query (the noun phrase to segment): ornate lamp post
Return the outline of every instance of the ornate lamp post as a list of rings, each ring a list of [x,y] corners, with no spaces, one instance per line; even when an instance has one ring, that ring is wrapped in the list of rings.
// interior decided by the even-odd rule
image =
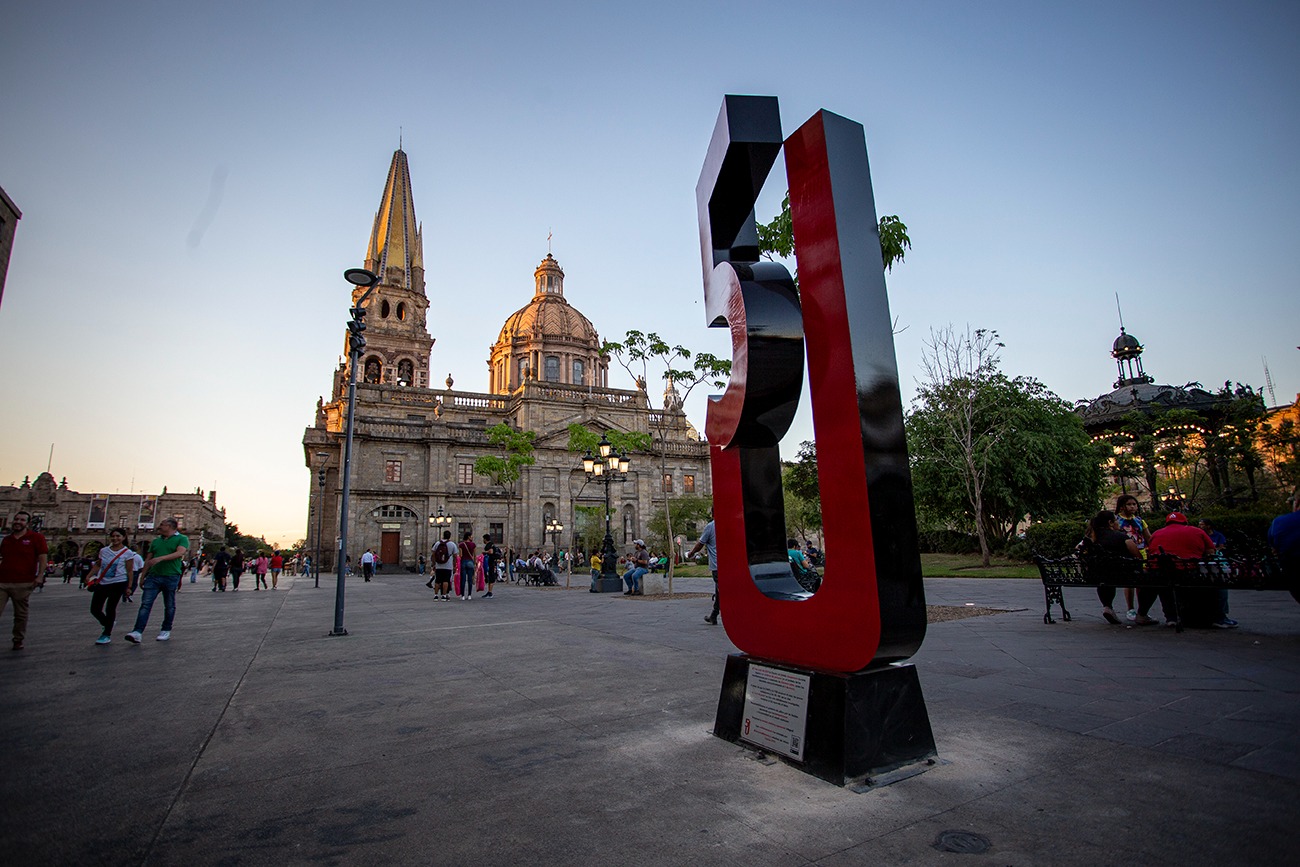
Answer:
[[[317,521],[315,547],[313,558],[314,587],[319,589],[320,567],[320,546],[323,529],[322,524],[323,520],[325,484],[326,480],[326,469],[325,464],[329,457],[329,452],[317,452],[316,456],[319,460],[317,477],[319,490],[316,507],[317,511]]]
[[[554,549],[554,556],[557,568],[559,567],[558,546],[558,538],[564,529],[564,525],[557,519],[552,518],[546,523],[545,530],[546,534],[552,536]]]
[[[611,446],[606,435],[602,435],[598,448],[599,455],[594,456],[589,452],[584,456],[583,465],[588,477],[600,481],[604,487],[604,498],[605,534],[601,554],[602,567],[600,576],[595,583],[596,592],[621,592],[621,582],[617,573],[617,555],[610,527],[610,502],[609,485],[615,481],[624,482],[630,461]]]
[[[354,428],[357,367],[366,344],[363,333],[366,327],[364,323],[365,309],[363,305],[373,291],[379,280],[378,276],[365,269],[354,268],[344,271],[345,280],[357,287],[365,287],[365,292],[359,297],[350,311],[352,317],[347,323],[349,334],[349,385],[344,457],[340,480],[341,496],[339,546],[337,554],[337,577],[334,628],[329,635],[343,636],[348,634],[343,624],[350,486],[350,469]]]

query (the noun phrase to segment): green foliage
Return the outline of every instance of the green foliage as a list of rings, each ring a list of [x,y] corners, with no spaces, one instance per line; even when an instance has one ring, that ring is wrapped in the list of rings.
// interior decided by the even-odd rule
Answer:
[[[233,547],[237,548],[246,554],[254,554],[261,550],[269,550],[270,546],[263,537],[253,537],[242,533],[236,524],[225,522],[225,537],[224,541],[227,548]]]
[[[795,250],[789,193],[783,199],[780,213],[770,223],[757,225],[760,252],[769,257],[791,258]],[[896,214],[879,218],[878,228],[883,268],[892,272],[892,265],[903,261],[907,250],[912,249],[907,227]]]
[[[533,454],[536,435],[533,431],[519,431],[503,422],[486,429],[489,442],[499,450],[500,454],[479,457],[474,463],[474,473],[488,477],[496,485],[510,492],[522,474],[523,467],[535,464],[536,459]]]
[[[1086,519],[1045,521],[1030,525],[1026,532],[1027,542],[1032,552],[1051,559],[1058,559],[1070,555],[1083,537],[1086,527]]]
[[[919,542],[921,551],[925,553],[970,554],[979,553],[979,541],[973,534],[941,527],[932,527],[919,531]]]
[[[1288,418],[1283,418],[1276,422],[1261,420],[1258,430],[1260,443],[1263,447],[1262,457],[1266,465],[1288,491],[1300,488],[1300,426]]]
[[[981,531],[992,539],[1008,540],[1017,524],[1028,514],[1038,519],[1090,513],[1098,507],[1101,482],[1099,449],[1091,443],[1073,409],[1034,378],[1022,377],[1011,379],[996,370],[996,359],[979,374],[924,384],[906,421],[916,500],[923,525],[939,525]],[[964,442],[960,425],[955,427],[951,417],[964,413],[967,423]],[[978,498],[974,496],[973,471],[979,474]]]
[[[689,538],[697,538],[712,511],[712,497],[696,495],[683,495],[668,499],[668,507],[671,517],[672,536],[670,536],[663,512],[659,512],[649,519],[647,527],[647,541],[651,550],[656,554],[663,555],[669,552],[674,547],[669,543],[670,537],[681,534]]]
[[[1267,534],[1272,521],[1276,515],[1270,512],[1257,512],[1221,509],[1211,509],[1202,514],[1189,516],[1191,520],[1198,521],[1202,518],[1210,520],[1217,531],[1223,533],[1228,540],[1227,553],[1241,555],[1252,553],[1262,553],[1268,549]]]
[[[635,453],[650,453],[653,448],[653,439],[649,434],[633,431],[627,432],[611,429],[604,432],[609,443],[619,452],[624,455]],[[602,435],[579,424],[568,424],[569,439],[567,447],[568,451],[579,454],[590,453],[594,455],[598,454],[598,446]]]
[[[603,512],[603,506],[574,505],[575,518],[574,534],[580,539],[583,548],[599,550],[602,546],[605,532]],[[611,507],[611,516],[617,512],[616,508]]]
[[[731,360],[723,360],[709,353],[695,353],[681,345],[671,346],[655,333],[645,334],[636,330],[629,330],[621,342],[606,341],[602,346],[601,353],[611,355],[638,383],[644,391],[651,380],[650,367],[655,366],[657,375],[653,378],[685,390],[679,397],[684,402],[691,391],[699,384],[707,382],[717,388],[724,388],[731,368]]]
[[[821,505],[817,472],[816,444],[805,440],[800,444],[797,460],[784,465],[782,471],[787,536],[805,540],[822,527]]]

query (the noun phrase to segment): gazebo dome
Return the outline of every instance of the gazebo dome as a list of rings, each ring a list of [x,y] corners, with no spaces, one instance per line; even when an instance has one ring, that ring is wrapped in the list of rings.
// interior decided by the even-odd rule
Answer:
[[[1126,332],[1122,326],[1120,334],[1113,343],[1112,356],[1118,359],[1121,358],[1134,357],[1142,353],[1143,348],[1139,340]]]

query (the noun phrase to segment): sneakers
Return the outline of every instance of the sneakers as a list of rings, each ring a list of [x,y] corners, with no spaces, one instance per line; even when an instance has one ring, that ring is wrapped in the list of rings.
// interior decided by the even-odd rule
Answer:
[[[484,598],[491,598],[493,597],[493,593],[489,591],[485,595],[484,593]]]
[[[1224,618],[1221,620],[1211,624],[1214,628],[1227,629],[1238,628],[1238,622],[1229,618]]]
[[[159,633],[156,637],[156,641],[168,641],[170,638],[170,631],[164,630]]]
[[[102,635],[94,642],[98,645],[106,645],[111,643],[111,637],[108,635]]]
[[[1135,616],[1135,624],[1140,626],[1157,625],[1159,621],[1151,617],[1140,615]]]
[[[1130,621],[1136,621],[1137,617],[1137,613],[1135,609],[1129,609],[1126,614],[1126,619]]]
[[[1119,625],[1120,621],[1111,607],[1104,607],[1102,610],[1102,615],[1107,622],[1113,625]]]
[[[714,615],[711,614],[704,617],[704,622],[710,625],[717,625],[718,622]]]
[[[133,630],[125,635],[125,639],[129,642],[137,645],[141,643],[142,636],[139,631]]]

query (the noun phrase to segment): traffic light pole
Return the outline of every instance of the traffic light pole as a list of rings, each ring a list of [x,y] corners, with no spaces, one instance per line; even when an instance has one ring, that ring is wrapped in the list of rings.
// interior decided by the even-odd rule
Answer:
[[[340,482],[341,489],[339,546],[336,559],[337,572],[335,616],[332,636],[344,636],[348,634],[343,624],[345,589],[345,579],[347,567],[347,542],[349,518],[350,470],[354,429],[357,367],[365,346],[364,302],[368,299],[379,279],[373,274],[362,269],[349,269],[344,275],[347,280],[357,286],[365,286],[366,290],[351,309],[352,319],[348,322],[350,367],[344,456]]]

